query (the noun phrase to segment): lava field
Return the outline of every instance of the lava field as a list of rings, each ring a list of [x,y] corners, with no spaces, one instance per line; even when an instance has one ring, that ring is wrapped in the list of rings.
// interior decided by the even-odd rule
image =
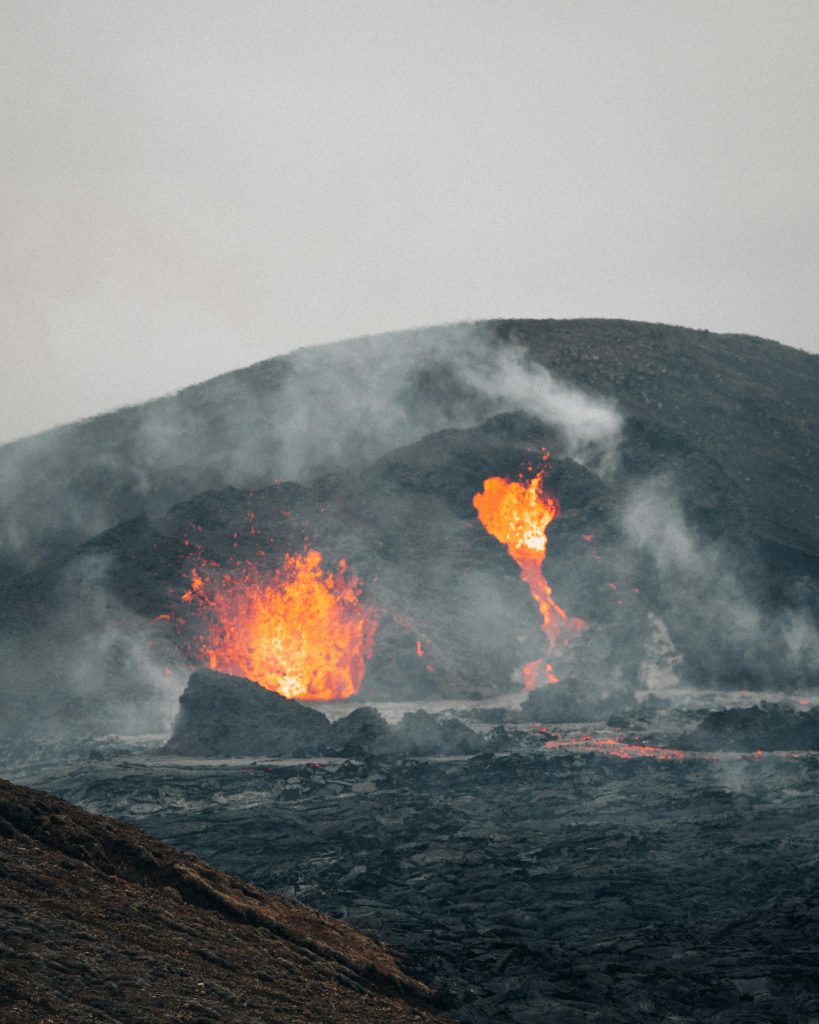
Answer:
[[[441,994],[448,1015],[467,1024],[655,1024],[819,1024],[819,570],[817,358],[759,339],[616,321],[495,321],[342,343],[267,361],[168,397],[0,449],[4,496],[0,524],[0,775],[137,825],[221,870],[335,916],[401,950],[404,970]]]
[[[599,724],[583,726],[506,725],[502,746],[494,729],[494,748],[473,756],[425,758],[207,759],[159,757],[145,744],[114,741],[68,750],[43,748],[1,771],[102,813],[127,819],[219,868],[345,919],[406,951],[405,968],[448,996],[448,1014],[469,1024],[564,1022],[805,1022],[819,1019],[819,884],[819,753],[702,753],[657,746]]]

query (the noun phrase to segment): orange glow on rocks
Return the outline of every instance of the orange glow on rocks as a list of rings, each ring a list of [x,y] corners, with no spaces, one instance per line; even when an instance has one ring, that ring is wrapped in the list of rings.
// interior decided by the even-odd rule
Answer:
[[[486,478],[482,491],[474,495],[473,504],[485,529],[502,544],[519,567],[521,579],[526,583],[541,613],[543,631],[548,639],[550,651],[567,642],[569,633],[581,631],[585,624],[581,619],[570,618],[552,597],[552,590],[542,571],[547,549],[546,528],[559,514],[559,504],[556,498],[543,491],[545,470],[541,469],[531,479],[515,481],[500,477]],[[523,666],[524,685],[528,689],[559,681],[551,665],[543,658]]]
[[[654,745],[630,742],[618,737],[595,738],[590,735],[551,739],[544,742],[544,747],[548,750],[598,751],[623,760],[638,758],[679,761],[686,757],[686,753],[679,749],[661,747]]]
[[[245,677],[287,697],[314,700],[344,699],[358,692],[365,673],[365,662],[371,656],[378,615],[360,602],[361,584],[342,560],[336,573],[323,568],[321,553],[311,548],[300,554],[286,556],[281,567],[271,575],[245,563],[229,573],[191,571],[191,588],[182,595],[182,600],[199,608],[206,627],[190,653],[212,669]]]

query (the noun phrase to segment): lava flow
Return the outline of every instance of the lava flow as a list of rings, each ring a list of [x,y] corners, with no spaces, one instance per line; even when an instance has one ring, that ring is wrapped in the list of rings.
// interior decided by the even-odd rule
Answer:
[[[204,661],[213,669],[246,677],[284,696],[310,700],[345,699],[359,690],[372,649],[378,614],[360,603],[361,582],[348,572],[343,560],[336,572],[323,569],[321,554],[312,548],[301,554],[286,556],[280,569],[267,576],[251,565],[243,565],[234,572],[204,575],[194,568],[191,586],[181,599],[197,605],[208,626],[190,651],[197,660]]]
[[[474,495],[473,504],[485,529],[506,547],[509,554],[519,566],[521,579],[527,584],[541,614],[543,631],[548,638],[550,652],[568,639],[567,632],[579,632],[586,624],[580,619],[572,618],[553,600],[551,588],[542,572],[547,546],[546,528],[559,514],[559,503],[555,497],[543,492],[544,472],[543,468],[529,480],[512,481],[506,478],[494,477],[486,479],[482,491]],[[550,662],[539,659],[522,666],[524,682],[527,689],[559,681]]]
[[[551,751],[567,749],[573,751],[599,751],[624,760],[636,758],[650,758],[658,760],[667,760],[680,761],[686,757],[686,752],[675,748],[669,748],[635,742],[631,742],[619,737],[610,737],[596,738],[589,735],[571,737],[555,738],[544,741],[544,748]]]

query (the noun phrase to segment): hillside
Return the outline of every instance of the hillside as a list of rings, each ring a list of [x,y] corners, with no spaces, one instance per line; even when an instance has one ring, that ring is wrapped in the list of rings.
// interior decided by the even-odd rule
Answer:
[[[440,429],[476,425],[490,415],[518,407],[514,391],[496,386],[517,343],[559,379],[615,401],[625,414],[664,425],[716,462],[741,491],[762,536],[793,549],[795,557],[819,554],[819,471],[817,467],[819,358],[763,339],[616,320],[520,320],[434,328],[348,341],[281,356],[193,386],[174,395],[54,430],[0,448],[0,480],[5,498],[0,518],[0,580],[63,556],[87,539],[134,515],[159,513],[176,502],[206,490],[228,486],[256,488],[280,479],[303,481],[374,457]]]
[[[49,1020],[70,1024],[91,1021],[164,1021],[311,1024],[354,1021],[405,1024],[434,1021],[431,991],[402,972],[390,950],[341,922],[248,885],[124,823],[90,814],[51,796],[0,780],[0,952],[4,961],[0,982],[0,1018],[8,1024],[26,1024]]]
[[[663,325],[608,320],[544,321],[501,321],[495,325],[500,337],[522,342],[533,359],[556,374],[597,393],[614,398],[625,413],[662,424],[716,461],[741,492],[762,536],[774,538],[816,555],[819,545],[819,357],[767,340],[745,335],[719,334]]]

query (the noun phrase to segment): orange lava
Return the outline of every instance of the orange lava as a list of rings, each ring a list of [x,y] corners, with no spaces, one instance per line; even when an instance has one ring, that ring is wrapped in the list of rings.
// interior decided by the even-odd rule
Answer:
[[[552,664],[542,659],[538,659],[524,665],[522,669],[525,688],[529,690],[545,685],[559,682],[559,679],[555,673]]]
[[[208,626],[191,653],[215,670],[243,676],[285,696],[311,700],[345,699],[359,690],[372,649],[378,614],[360,603],[361,582],[349,573],[343,560],[336,572],[323,569],[321,553],[311,548],[302,554],[286,555],[282,567],[272,574],[263,574],[251,565],[241,565],[235,572],[203,576],[196,568],[191,571],[191,587],[182,597],[183,602],[196,602]]]
[[[570,618],[552,597],[552,591],[542,571],[547,549],[546,527],[559,515],[559,504],[556,498],[543,492],[544,472],[543,468],[529,480],[512,481],[506,478],[494,477],[486,479],[482,491],[474,495],[473,503],[483,527],[503,545],[519,567],[521,579],[526,583],[541,613],[543,631],[549,639],[549,650],[554,650],[559,642],[567,642],[567,632],[579,632],[585,625],[582,619]],[[550,663],[542,658],[523,666],[524,683],[527,689],[559,681]]]
[[[652,758],[658,760],[683,760],[686,756],[684,751],[674,748],[665,748],[647,744],[631,743],[615,738],[594,738],[589,735],[571,738],[551,740],[544,742],[544,748],[550,749],[598,750],[621,759],[644,758]]]

